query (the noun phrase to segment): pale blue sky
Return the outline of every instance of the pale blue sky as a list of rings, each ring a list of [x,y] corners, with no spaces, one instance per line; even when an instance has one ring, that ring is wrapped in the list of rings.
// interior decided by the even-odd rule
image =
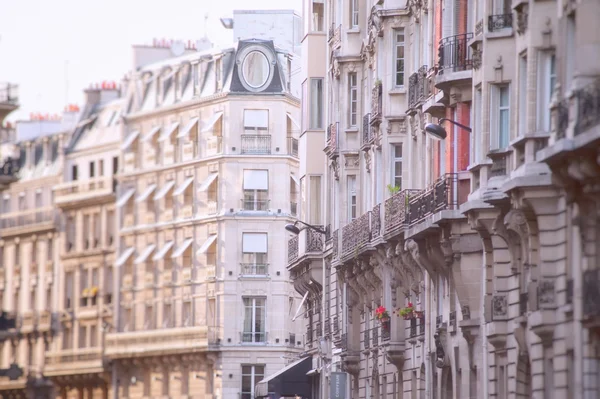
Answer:
[[[100,1],[84,0],[0,0],[0,80],[19,84],[21,109],[10,115],[9,120],[27,119],[30,112],[61,113],[66,101],[83,105],[83,90],[91,83],[106,80],[120,80],[131,67],[131,44],[151,44],[153,38],[195,40],[202,37],[205,31],[205,13],[209,14],[207,30],[209,38],[219,46],[232,43],[232,31],[224,29],[219,21],[220,17],[232,15],[234,9],[294,9],[300,14],[302,0],[104,0]],[[68,70],[68,91],[66,83],[66,70]]]

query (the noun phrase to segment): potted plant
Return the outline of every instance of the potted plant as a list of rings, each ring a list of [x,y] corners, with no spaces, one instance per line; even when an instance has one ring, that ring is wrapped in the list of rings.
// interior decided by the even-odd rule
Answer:
[[[413,315],[414,309],[413,305],[410,301],[407,306],[408,307],[401,308],[399,312],[399,315],[403,317],[406,320],[408,320],[414,317]]]
[[[381,80],[379,78],[377,79],[376,80],[374,84],[375,84],[375,87],[380,87],[382,84]]]
[[[388,190],[392,196],[395,194],[400,191],[400,187],[396,185],[397,186],[393,186],[390,184],[387,185]]]
[[[89,289],[89,294],[91,297],[95,297],[98,293],[98,287],[94,286]]]
[[[379,306],[375,311],[376,318],[382,323],[384,323],[390,319],[390,316],[388,312],[384,306]]]

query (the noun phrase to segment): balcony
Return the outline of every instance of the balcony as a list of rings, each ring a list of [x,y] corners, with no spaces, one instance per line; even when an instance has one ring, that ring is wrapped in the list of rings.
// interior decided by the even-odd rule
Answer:
[[[330,25],[329,34],[329,42],[332,48],[335,49],[341,47],[341,25],[335,26],[335,24]]]
[[[508,14],[490,15],[488,18],[488,32],[496,32],[500,31],[504,29],[511,29],[513,24],[513,14],[512,13]]]
[[[50,351],[46,352],[46,363],[44,369],[44,375],[49,377],[70,374],[78,374],[101,373],[104,371],[104,367],[102,355],[102,348],[96,347],[94,348],[85,348],[71,349],[56,351]]]
[[[327,155],[331,158],[337,158],[338,154],[339,127],[339,123],[335,122],[327,127],[326,136],[326,146],[325,151]]]
[[[371,241],[371,212],[367,212],[354,220],[342,228],[342,252],[341,256],[343,260],[350,257],[354,257]]]
[[[298,143],[298,139],[290,137],[288,137],[287,140],[287,153],[295,157],[298,157],[298,148],[299,150]]]
[[[384,235],[395,234],[398,230],[407,226],[409,221],[409,205],[411,198],[418,196],[421,190],[409,189],[411,190],[403,190],[394,194],[385,201],[385,211],[384,216],[385,230]]]
[[[267,333],[265,332],[241,332],[240,335],[240,342],[243,344],[266,344],[267,342]]]
[[[324,241],[324,235],[311,229],[302,229],[299,235],[291,237],[288,243],[288,265],[295,263],[300,258],[309,254],[318,254],[322,253]],[[322,226],[318,226],[319,228],[323,228]]]
[[[184,354],[196,351],[205,351],[208,347],[208,327],[204,326],[196,326],[192,327],[182,327],[140,331],[111,333],[106,336],[106,356],[112,359],[151,356],[161,355],[165,353],[172,354],[180,353]]]
[[[12,159],[7,159],[0,168],[0,187],[14,182],[18,179],[19,165],[18,160]]]
[[[468,70],[472,69],[472,53],[468,43],[473,37],[473,33],[466,33],[444,38],[440,40],[438,49],[439,63],[439,74],[449,73]]]
[[[54,194],[55,202],[59,207],[63,206],[67,206],[82,202],[89,202],[98,203],[113,199],[115,195],[116,183],[112,177],[103,177],[82,181],[77,181],[67,182],[59,185],[54,188]]]
[[[241,154],[254,155],[266,155],[271,154],[271,135],[241,135]]]
[[[362,144],[361,148],[364,150],[368,150],[369,149],[373,139],[372,134],[370,122],[370,113],[368,113],[363,116],[362,133]]]
[[[436,213],[447,210],[457,210],[460,203],[465,199],[459,197],[459,190],[458,174],[447,174],[442,176],[430,187],[424,190],[409,200],[409,212],[410,214],[409,225],[412,226],[422,221],[428,217]]]
[[[52,207],[46,207],[37,209],[22,211],[7,213],[0,216],[0,227],[3,237],[30,232],[40,232],[46,230],[54,230],[58,215],[57,211]]]
[[[408,94],[409,108],[415,108],[419,104],[425,101],[429,97],[430,93],[430,87],[428,77],[428,68],[425,64],[419,68],[420,69],[409,77],[409,89]]]
[[[266,199],[246,199],[248,198],[240,200],[242,201],[242,209],[245,211],[268,211],[269,207],[270,200]]]
[[[268,264],[240,263],[241,271],[241,276],[246,277],[263,277],[268,276]]]

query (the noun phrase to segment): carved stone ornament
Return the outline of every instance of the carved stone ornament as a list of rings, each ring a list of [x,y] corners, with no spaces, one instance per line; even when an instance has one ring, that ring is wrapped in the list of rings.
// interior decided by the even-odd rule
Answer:
[[[555,304],[555,289],[554,280],[550,279],[543,279],[539,281],[537,289],[538,299],[538,306],[541,308],[552,308]]]
[[[516,10],[516,21],[517,31],[519,35],[523,35],[527,30],[528,24],[528,6],[523,6]]]
[[[337,160],[338,159],[334,159],[333,161],[332,159],[331,166],[333,170],[335,180],[339,180],[339,172],[340,172],[339,168],[339,164]]]
[[[406,134],[407,132],[407,124],[406,119],[403,119],[399,121],[398,125],[399,129],[399,133],[402,134]]]
[[[356,67],[355,63],[352,62],[347,65],[347,71],[351,73],[356,71]]]
[[[464,305],[461,309],[462,315],[463,320],[470,320],[471,317],[470,308],[468,305]]]
[[[416,23],[419,23],[420,16],[420,12],[422,8],[423,5],[422,0],[408,0],[408,5],[409,9],[413,16]]]
[[[494,295],[492,298],[492,313],[493,319],[499,318],[503,318],[507,316],[508,309],[507,298],[505,295]]]
[[[334,78],[339,79],[341,74],[341,72],[338,59],[336,58],[338,57],[333,57],[332,70],[332,74]]]
[[[383,37],[383,25],[382,20],[378,12],[381,7],[374,5],[371,10],[368,21],[368,30],[378,37]]]
[[[386,132],[388,135],[392,134],[393,128],[393,124],[392,122],[388,122],[387,126],[386,127]]]
[[[365,162],[365,165],[367,173],[370,173],[371,171],[371,156],[370,151],[364,151],[363,154]]]
[[[477,48],[473,50],[472,59],[473,67],[476,71],[477,70],[481,67],[482,63],[482,51],[481,49],[478,45]]]
[[[345,167],[350,168],[355,168],[359,167],[360,163],[359,156],[355,154],[346,154],[344,158],[345,162]]]

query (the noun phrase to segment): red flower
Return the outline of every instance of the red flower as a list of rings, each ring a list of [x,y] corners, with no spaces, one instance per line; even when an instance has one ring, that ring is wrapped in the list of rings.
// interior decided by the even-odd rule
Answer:
[[[381,315],[386,311],[385,307],[381,306],[379,306],[376,310],[376,315]]]
[[[408,302],[408,306],[406,307],[412,308],[413,306],[412,302]]]

